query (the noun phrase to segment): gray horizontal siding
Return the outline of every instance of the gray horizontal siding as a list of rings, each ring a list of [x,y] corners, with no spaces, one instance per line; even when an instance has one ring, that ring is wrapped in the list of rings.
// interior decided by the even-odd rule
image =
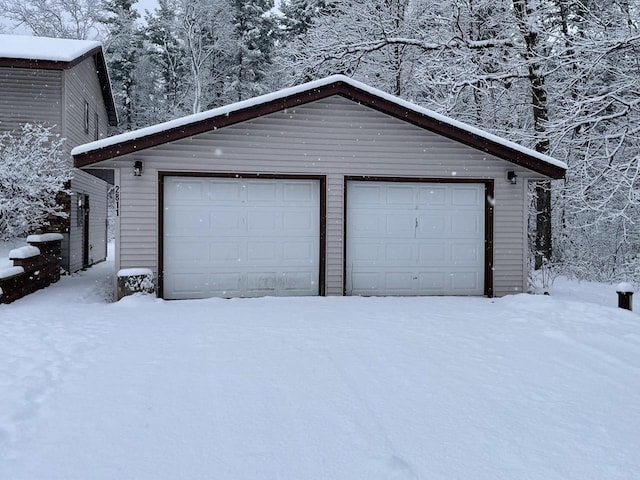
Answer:
[[[73,147],[95,140],[95,114],[98,113],[98,137],[102,138],[107,135],[108,121],[99,79],[96,72],[95,60],[92,56],[65,72],[65,135],[67,139],[66,146],[69,152]],[[89,105],[89,131],[85,133],[85,100]]]
[[[524,288],[525,228],[523,220],[524,204],[524,183],[531,172],[505,161],[424,130],[340,97],[331,97],[313,103],[147,150],[102,163],[102,167],[121,167],[120,268],[147,267],[157,272],[158,171],[194,171],[299,174],[318,174],[327,176],[327,263],[326,278],[327,294],[340,296],[342,288],[344,175],[495,179],[494,256],[494,289],[496,296],[520,291]],[[505,184],[505,169],[517,170],[520,182],[516,186]],[[143,177],[132,177],[133,160],[145,161]]]
[[[78,169],[74,169],[74,176],[71,182],[72,197],[71,202],[70,229],[69,242],[70,246],[69,271],[74,272],[83,267],[83,224],[78,225],[78,215],[77,206],[78,194],[89,194],[90,209],[89,228],[89,265],[105,260],[107,255],[106,233],[107,229],[107,194],[109,185],[104,181]]]
[[[0,67],[0,132],[14,130],[24,123],[31,122],[38,122],[57,126],[57,132],[62,133],[62,107],[63,103],[62,90],[62,81],[63,73],[59,71]]]

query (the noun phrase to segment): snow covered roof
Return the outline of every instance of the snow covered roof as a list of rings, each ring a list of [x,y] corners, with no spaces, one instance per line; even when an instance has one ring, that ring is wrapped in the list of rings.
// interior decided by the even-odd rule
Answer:
[[[7,58],[31,60],[38,60],[58,62],[71,62],[96,49],[101,48],[101,43],[96,41],[54,38],[23,35],[14,35],[0,34],[0,58]]]
[[[191,136],[334,95],[340,95],[387,114],[525,167],[553,178],[562,178],[567,168],[565,163],[520,145],[399,98],[342,75],[333,75],[325,78],[207,111],[81,145],[72,150],[76,167],[84,167],[98,162]]]
[[[0,67],[45,69],[50,70],[64,70],[69,69],[88,58],[94,57],[96,71],[100,82],[103,98],[107,112],[110,125],[114,126],[118,125],[117,114],[111,88],[111,84],[106,63],[103,52],[101,43],[96,41],[17,35],[0,34]]]

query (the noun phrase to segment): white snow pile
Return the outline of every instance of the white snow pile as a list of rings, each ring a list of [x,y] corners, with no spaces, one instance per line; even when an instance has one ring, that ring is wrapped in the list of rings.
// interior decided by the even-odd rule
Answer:
[[[9,305],[0,305],[0,478],[16,480],[131,479],[453,479],[606,480],[639,478],[640,456],[640,316],[636,313],[559,296],[514,296],[497,299],[473,298],[269,298],[234,300],[162,301],[149,296],[129,297],[113,305],[104,301],[112,266],[106,262]]]
[[[9,267],[1,269],[0,270],[0,279],[4,279],[16,276],[21,274],[25,272],[24,267],[20,266],[12,266],[14,267]]]
[[[142,276],[149,276],[153,277],[153,273],[151,269],[145,268],[128,268],[126,269],[122,269],[118,270],[117,275],[119,277]]]
[[[29,235],[27,238],[27,242],[40,243],[55,241],[60,241],[64,239],[63,235],[58,233],[46,233],[44,234],[39,234]]]
[[[37,247],[29,245],[14,249],[9,252],[9,259],[13,260],[14,259],[25,259],[33,257],[40,255],[40,249]]]

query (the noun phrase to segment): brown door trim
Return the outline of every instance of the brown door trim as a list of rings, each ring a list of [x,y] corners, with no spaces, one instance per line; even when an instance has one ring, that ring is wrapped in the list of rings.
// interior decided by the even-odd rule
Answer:
[[[164,243],[163,239],[164,233],[164,177],[187,177],[245,179],[267,179],[290,180],[317,180],[319,184],[319,191],[320,195],[319,202],[319,217],[320,221],[319,230],[319,263],[318,296],[326,296],[326,179],[326,175],[277,174],[245,173],[208,172],[158,171],[158,296],[164,298],[163,286],[164,260]]]
[[[493,206],[494,192],[494,179],[462,178],[440,178],[418,177],[391,177],[369,176],[344,176],[343,229],[343,295],[347,296],[347,237],[348,233],[347,228],[348,183],[354,181],[362,181],[398,183],[427,183],[474,184],[483,184],[485,188],[484,229],[485,235],[484,243],[485,247],[484,284],[484,295],[488,297],[493,297],[493,260],[494,210]]]

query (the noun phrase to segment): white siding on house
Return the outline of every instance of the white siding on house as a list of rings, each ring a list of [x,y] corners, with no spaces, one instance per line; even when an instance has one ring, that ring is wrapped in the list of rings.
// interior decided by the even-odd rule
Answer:
[[[326,290],[328,295],[341,295],[343,291],[344,176],[381,176],[415,178],[460,178],[493,179],[495,188],[494,237],[494,293],[499,296],[524,290],[525,226],[522,220],[524,198],[522,184],[528,178],[540,176],[533,172],[338,96],[334,96],[305,105],[107,161],[97,165],[103,167],[121,167],[120,268],[147,267],[157,272],[158,249],[158,171],[306,174],[327,175],[326,222],[327,235],[326,256]],[[144,174],[140,177],[133,177],[133,160],[144,160]],[[517,171],[519,185],[507,184],[505,174],[507,169]]]

